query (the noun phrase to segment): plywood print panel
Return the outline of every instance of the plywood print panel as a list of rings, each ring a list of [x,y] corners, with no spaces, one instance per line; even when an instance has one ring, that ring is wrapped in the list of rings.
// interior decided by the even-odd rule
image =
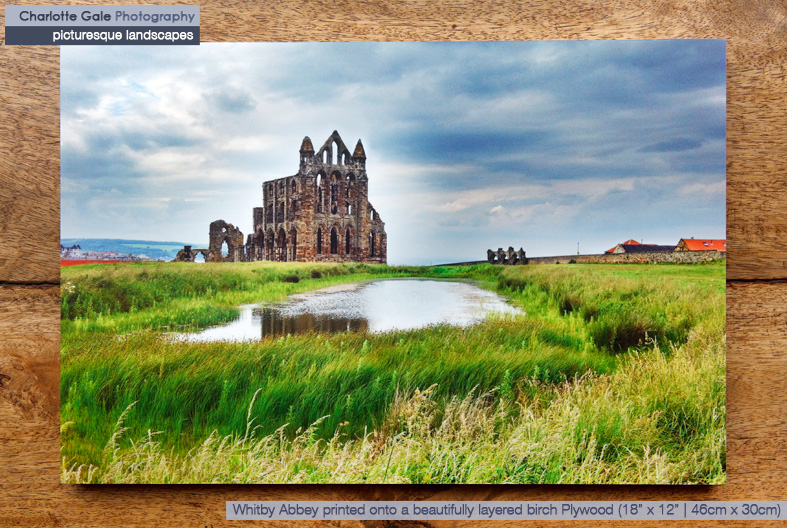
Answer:
[[[0,283],[0,408],[0,524],[8,526],[229,526],[222,518],[225,499],[593,499],[787,499],[784,374],[785,370],[787,283],[728,285],[728,484],[721,487],[532,487],[262,486],[240,487],[196,486],[61,486],[58,482],[59,416],[58,287],[17,287],[7,283],[58,283],[59,189],[57,49],[41,47],[1,47],[0,58]],[[211,2],[202,4],[202,34],[205,41],[312,40],[650,38],[728,38],[728,198],[729,280],[787,278],[786,242],[787,168],[785,46],[787,7],[783,2],[749,1],[727,2],[409,2],[405,4],[283,1],[272,4]],[[740,523],[704,523],[708,526],[744,526]],[[340,523],[347,526],[377,526],[381,523]],[[450,523],[420,523],[424,526],[446,526]]]

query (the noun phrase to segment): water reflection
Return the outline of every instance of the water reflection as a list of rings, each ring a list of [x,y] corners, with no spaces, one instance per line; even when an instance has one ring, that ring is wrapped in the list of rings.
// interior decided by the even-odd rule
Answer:
[[[259,317],[261,325],[261,336],[277,336],[290,334],[305,333],[312,331],[317,332],[329,332],[364,331],[369,329],[368,320],[361,318],[352,318],[321,314],[306,313],[287,315],[281,310],[276,308],[267,307],[255,311],[255,315]]]
[[[235,341],[258,340],[263,337],[310,332],[384,331],[414,329],[436,324],[447,324],[465,326],[480,322],[491,313],[516,314],[523,312],[509,304],[500,296],[468,282],[421,279],[387,279],[331,288],[294,296],[287,302],[268,306],[250,305],[241,306],[240,318],[229,324],[211,328],[197,333],[181,334],[176,338],[191,341]]]

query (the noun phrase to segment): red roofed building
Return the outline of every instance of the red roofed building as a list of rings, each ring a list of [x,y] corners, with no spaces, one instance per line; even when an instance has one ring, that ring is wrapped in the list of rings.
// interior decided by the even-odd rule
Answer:
[[[613,254],[628,253],[641,253],[664,252],[673,252],[676,246],[670,245],[642,244],[636,244],[632,245],[626,244],[618,244],[612,251]]]
[[[635,240],[631,239],[621,243],[610,249],[605,251],[605,253],[613,253],[619,246],[628,245],[640,245],[641,243]]]
[[[685,238],[680,240],[674,251],[709,251],[714,250],[726,252],[727,248],[726,244],[726,240],[702,239],[696,239],[692,238],[688,239]]]

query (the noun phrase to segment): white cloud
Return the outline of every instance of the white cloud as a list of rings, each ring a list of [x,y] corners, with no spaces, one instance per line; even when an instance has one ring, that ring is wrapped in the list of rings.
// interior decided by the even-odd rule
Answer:
[[[677,190],[681,195],[708,197],[709,196],[715,197],[726,196],[726,182],[713,181],[705,183],[700,182],[683,185]]]

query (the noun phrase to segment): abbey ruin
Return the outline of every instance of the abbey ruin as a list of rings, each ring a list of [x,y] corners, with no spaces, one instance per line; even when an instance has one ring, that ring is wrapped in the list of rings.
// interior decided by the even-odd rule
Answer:
[[[299,170],[295,175],[263,182],[262,207],[253,208],[254,232],[246,238],[238,228],[222,220],[210,223],[208,248],[193,248],[187,245],[177,254],[176,261],[193,261],[201,253],[207,262],[293,261],[326,262],[354,262],[387,263],[387,245],[384,223],[368,200],[368,178],[366,172],[366,155],[360,139],[351,154],[336,130],[316,152],[308,135],[303,139],[300,149]]]

